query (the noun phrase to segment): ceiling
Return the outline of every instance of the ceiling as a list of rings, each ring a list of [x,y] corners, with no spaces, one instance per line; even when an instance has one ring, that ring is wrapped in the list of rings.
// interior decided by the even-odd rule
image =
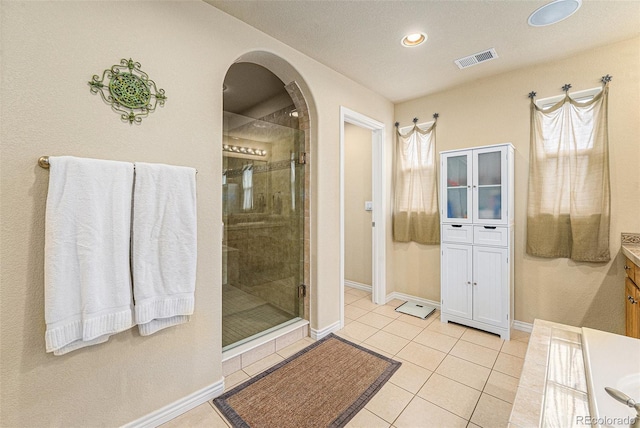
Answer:
[[[538,63],[555,60],[576,53],[640,35],[640,0],[583,0],[581,8],[570,18],[548,27],[532,27],[527,24],[528,17],[535,10],[552,0],[425,0],[417,1],[351,0],[205,0],[206,2],[239,19],[395,102],[416,98],[473,80]],[[499,58],[460,70],[453,60],[483,51],[494,47]],[[400,43],[402,36],[414,32],[426,32],[428,41],[419,47],[405,48]]]

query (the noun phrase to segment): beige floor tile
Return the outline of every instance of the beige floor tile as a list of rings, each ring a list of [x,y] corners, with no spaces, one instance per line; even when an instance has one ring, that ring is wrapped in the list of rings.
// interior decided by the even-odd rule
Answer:
[[[163,428],[199,427],[228,428],[227,424],[213,408],[209,402],[206,402],[162,425]]]
[[[287,358],[305,348],[315,342],[314,340],[308,337],[306,337],[296,342],[277,351],[278,354],[284,358]]]
[[[460,340],[454,346],[449,353],[449,354],[489,368],[492,368],[499,353],[497,350],[490,349],[476,344]]]
[[[447,353],[451,350],[458,340],[459,339],[449,336],[426,329],[425,329],[413,339],[413,341],[440,351]]]
[[[230,390],[242,383],[250,379],[249,375],[243,371],[238,371],[224,377],[225,392]]]
[[[491,370],[487,368],[453,356],[452,355],[448,355],[437,368],[436,373],[457,381],[480,391],[482,391],[490,374]]]
[[[500,353],[495,363],[494,370],[495,370],[514,377],[519,378],[523,367],[524,359],[504,353]]]
[[[386,316],[391,318],[396,319],[400,318],[403,314],[395,311],[394,307],[387,305],[383,305],[376,308],[371,312]]]
[[[354,418],[350,420],[346,426],[348,428],[389,428],[390,424],[385,421],[381,418],[372,413],[366,409],[362,409],[356,414]]]
[[[483,392],[493,396],[509,403],[513,403],[516,393],[519,381],[517,378],[504,374],[494,370],[491,372],[486,384]]]
[[[416,394],[433,373],[433,372],[409,362],[395,358],[394,359],[399,360],[402,364],[388,381],[414,394]]]
[[[365,408],[386,421],[392,423],[404,409],[413,397],[413,394],[391,383],[387,382],[374,396],[367,404]]]
[[[512,406],[513,405],[486,394],[482,394],[470,421],[482,427],[507,427]]]
[[[360,296],[348,293],[345,292],[344,299],[344,304],[348,305],[362,298],[364,296]]]
[[[368,313],[368,311],[352,305],[349,305],[345,306],[345,318],[349,318],[350,319],[355,320],[364,315]]]
[[[421,398],[416,396],[409,404],[394,423],[394,426],[398,428],[423,428],[434,427],[461,428],[466,427],[467,421]]]
[[[478,330],[468,328],[461,337],[461,340],[463,340],[479,345],[495,350],[500,351],[504,341],[498,336],[491,333],[485,332]]]
[[[409,340],[413,339],[423,330],[422,328],[405,322],[400,320],[394,320],[393,322],[387,325],[382,330]]]
[[[418,393],[418,396],[463,418],[469,421],[482,392],[450,379],[434,373]]]
[[[397,319],[402,321],[419,327],[424,328],[428,327],[434,320],[434,316],[433,314],[425,319],[421,319],[421,318],[405,314],[401,314]]]
[[[379,306],[372,302],[370,296],[369,297],[365,297],[355,301],[351,305],[367,311],[371,311],[378,307]]]
[[[388,358],[395,359],[394,355],[366,343],[367,342],[362,342],[358,344],[358,345],[377,353]]]
[[[525,358],[526,353],[528,346],[528,342],[524,342],[515,340],[511,340],[509,341],[505,341],[501,348],[501,352],[521,358]]]
[[[350,287],[346,286],[344,290],[345,290],[345,294],[349,294],[357,296],[363,298],[361,297],[371,296],[371,292]]]
[[[433,372],[436,369],[446,356],[447,354],[414,342],[409,342],[401,351],[397,353],[397,356],[402,359],[408,361]]]
[[[397,353],[409,343],[409,340],[400,337],[384,331],[379,331],[364,341],[366,343],[393,355],[397,354]]]
[[[340,337],[353,343],[356,344],[360,345],[362,342],[346,334],[344,328],[333,333],[335,334],[335,335]],[[352,323],[353,323],[357,321],[352,321]]]
[[[511,340],[521,341],[524,342],[528,342],[530,337],[530,333],[521,331],[519,330],[512,329],[511,332]]]
[[[394,319],[372,312],[370,312],[358,318],[359,322],[369,325],[377,329],[381,329],[392,322]]]
[[[248,366],[243,368],[243,371],[252,377],[273,366],[284,360],[284,358],[278,354],[274,353]]]
[[[364,341],[378,331],[378,329],[359,322],[355,321],[342,329],[338,331],[338,333],[342,332],[343,333],[359,342]]]
[[[459,338],[463,335],[466,330],[466,328],[460,325],[453,323],[443,323],[439,321],[435,321],[428,325],[427,329],[439,333],[454,337]]]
[[[396,299],[392,299],[392,300],[386,303],[386,305],[391,306],[395,309],[396,308],[406,302],[404,300]]]

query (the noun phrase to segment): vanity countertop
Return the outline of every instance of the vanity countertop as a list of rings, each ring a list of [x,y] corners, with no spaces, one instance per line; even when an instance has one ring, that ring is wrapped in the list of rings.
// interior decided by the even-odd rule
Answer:
[[[622,244],[622,251],[624,255],[628,258],[635,264],[640,267],[640,244]]]

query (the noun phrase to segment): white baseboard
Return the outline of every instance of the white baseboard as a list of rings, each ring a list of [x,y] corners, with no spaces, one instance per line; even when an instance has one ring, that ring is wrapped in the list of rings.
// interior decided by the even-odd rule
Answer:
[[[395,299],[407,301],[413,301],[435,307],[440,310],[440,303],[438,302],[402,293],[397,292],[393,292],[388,294],[386,298],[387,303],[392,300]]]
[[[531,333],[533,328],[533,324],[528,323],[520,321],[514,320],[512,326],[512,328],[520,331]]]
[[[322,329],[318,330],[311,328],[310,331],[310,337],[314,340],[319,340],[332,333],[340,329],[340,321],[337,321],[332,324]]]
[[[122,426],[122,428],[147,428],[156,427],[196,407],[201,404],[220,396],[224,391],[224,377],[222,379],[206,387],[172,403],[148,414],[136,420]]]
[[[371,292],[372,290],[372,286],[370,285],[365,284],[345,279],[344,282],[345,287],[349,287],[366,291]]]

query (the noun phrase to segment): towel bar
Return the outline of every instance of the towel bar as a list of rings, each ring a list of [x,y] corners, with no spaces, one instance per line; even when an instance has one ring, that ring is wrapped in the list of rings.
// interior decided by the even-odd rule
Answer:
[[[49,156],[41,156],[38,160],[38,165],[41,167],[45,169],[50,169]],[[198,171],[196,168],[196,173],[197,175]],[[135,170],[135,166],[134,164],[134,168]]]

